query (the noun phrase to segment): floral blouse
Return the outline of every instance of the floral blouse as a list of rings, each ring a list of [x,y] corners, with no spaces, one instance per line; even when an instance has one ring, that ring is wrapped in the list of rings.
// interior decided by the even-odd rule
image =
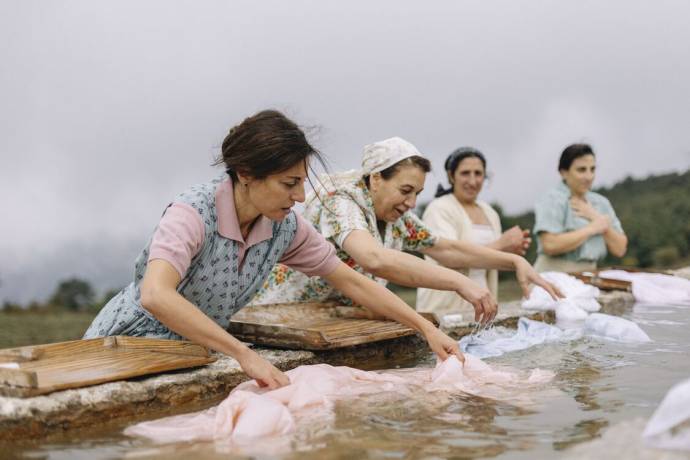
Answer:
[[[436,245],[437,238],[419,218],[409,210],[393,223],[387,223],[382,236],[378,227],[371,195],[363,179],[347,177],[346,173],[340,177],[336,176],[330,179],[335,185],[334,190],[324,191],[317,196],[312,193],[307,199],[303,216],[328,240],[335,245],[337,256],[351,268],[383,285],[388,281],[368,273],[343,249],[343,243],[352,230],[366,230],[386,248],[404,251],[418,251]],[[259,304],[334,300],[344,305],[351,305],[352,301],[330,286],[325,279],[317,276],[310,277],[278,263],[273,269],[263,287],[251,303]]]

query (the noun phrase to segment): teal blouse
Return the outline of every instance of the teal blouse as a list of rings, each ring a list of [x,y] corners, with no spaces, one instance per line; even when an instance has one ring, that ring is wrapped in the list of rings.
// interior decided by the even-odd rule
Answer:
[[[570,188],[562,182],[537,201],[535,208],[535,226],[533,231],[536,236],[541,232],[558,233],[563,233],[580,229],[588,224],[589,220],[576,215],[570,206],[569,200],[571,196]],[[606,244],[602,235],[596,235],[586,240],[582,245],[573,251],[557,256],[566,260],[579,261],[596,261],[606,256],[607,252]],[[623,232],[621,224],[607,198],[595,192],[588,191],[585,196],[586,200],[600,213],[609,216],[613,228],[619,232]],[[543,248],[538,238],[538,253],[543,255]]]

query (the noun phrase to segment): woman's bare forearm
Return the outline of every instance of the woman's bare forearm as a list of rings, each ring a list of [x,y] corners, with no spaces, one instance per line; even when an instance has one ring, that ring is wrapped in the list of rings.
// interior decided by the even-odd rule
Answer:
[[[425,334],[430,328],[435,329],[434,325],[416,312],[388,289],[351,269],[344,264],[340,264],[336,270],[325,278],[334,288],[340,291],[357,304],[365,307],[375,313],[389,318]]]
[[[544,232],[539,234],[544,253],[551,256],[555,256],[570,252],[575,250],[587,241],[591,237],[595,234],[589,225],[576,230],[562,233],[550,233]]]
[[[426,261],[416,256],[399,251],[387,249],[382,249],[381,259],[382,261],[376,269],[371,272],[376,276],[385,279],[400,285],[417,288],[419,287],[439,290],[456,291],[463,282],[470,281],[467,277],[455,271]]]
[[[173,267],[164,260],[154,260],[150,263],[141,286],[141,302],[143,307],[162,323],[172,331],[189,340],[230,356],[239,360],[245,354],[250,351],[248,347],[227,332],[176,291],[176,286],[179,281],[179,276]]]
[[[468,268],[476,268],[506,270],[514,270],[516,265],[516,255],[500,251],[480,245],[459,240],[451,240],[440,237],[436,245],[423,251],[444,266],[455,269]]]
[[[627,251],[627,247],[628,241],[627,236],[623,233],[617,231],[610,227],[603,235],[607,248],[610,253],[616,257],[623,257]]]

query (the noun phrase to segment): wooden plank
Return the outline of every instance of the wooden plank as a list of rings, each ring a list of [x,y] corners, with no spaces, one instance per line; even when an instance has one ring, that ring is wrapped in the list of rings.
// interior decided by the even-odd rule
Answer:
[[[215,361],[206,348],[190,342],[134,337],[111,337],[0,350],[2,356],[16,356],[27,355],[27,347],[37,350],[32,355],[35,359],[22,362],[19,369],[0,368],[0,394],[19,397],[33,396],[71,388],[75,388],[173,370],[200,366]]]
[[[258,344],[282,348],[295,348],[313,350],[325,350],[374,342],[412,335],[417,332],[412,329],[393,321],[377,319],[366,319],[375,316],[368,314],[367,310],[357,307],[339,306],[332,303],[326,304],[312,303],[310,304],[272,304],[245,308],[240,315],[233,316],[228,329],[230,333],[242,340]],[[426,314],[426,318],[438,325],[434,314]]]
[[[0,384],[11,385],[20,387],[35,388],[38,386],[37,376],[35,372],[20,369],[0,368]]]
[[[106,337],[106,339],[112,339],[116,347],[121,349],[153,351],[163,353],[169,353],[190,356],[206,357],[210,356],[209,350],[198,344],[192,342],[160,339],[123,336]]]
[[[39,358],[42,354],[42,351],[33,347],[26,347],[24,348],[12,349],[8,349],[0,350],[0,363],[11,362],[17,362],[17,363],[35,360]]]
[[[570,274],[586,283],[603,290],[618,290],[630,292],[632,291],[632,282],[609,278],[601,277],[597,275],[598,272],[575,272]]]

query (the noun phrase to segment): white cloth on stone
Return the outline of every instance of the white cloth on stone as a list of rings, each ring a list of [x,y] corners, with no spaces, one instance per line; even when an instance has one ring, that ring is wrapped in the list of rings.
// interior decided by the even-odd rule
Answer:
[[[622,270],[605,270],[598,273],[600,277],[628,281],[632,283],[632,291],[636,301],[643,303],[649,303],[669,305],[686,305],[690,306],[690,280],[675,276],[662,274],[629,272]]]
[[[577,278],[561,272],[545,272],[540,275],[559,288],[566,298],[555,301],[543,288],[537,286],[531,292],[529,298],[522,302],[522,308],[529,310],[547,311],[552,310],[556,312],[557,320],[570,321],[585,319],[588,312],[594,312],[599,311],[601,307],[596,299],[600,293],[598,288],[586,284]]]

